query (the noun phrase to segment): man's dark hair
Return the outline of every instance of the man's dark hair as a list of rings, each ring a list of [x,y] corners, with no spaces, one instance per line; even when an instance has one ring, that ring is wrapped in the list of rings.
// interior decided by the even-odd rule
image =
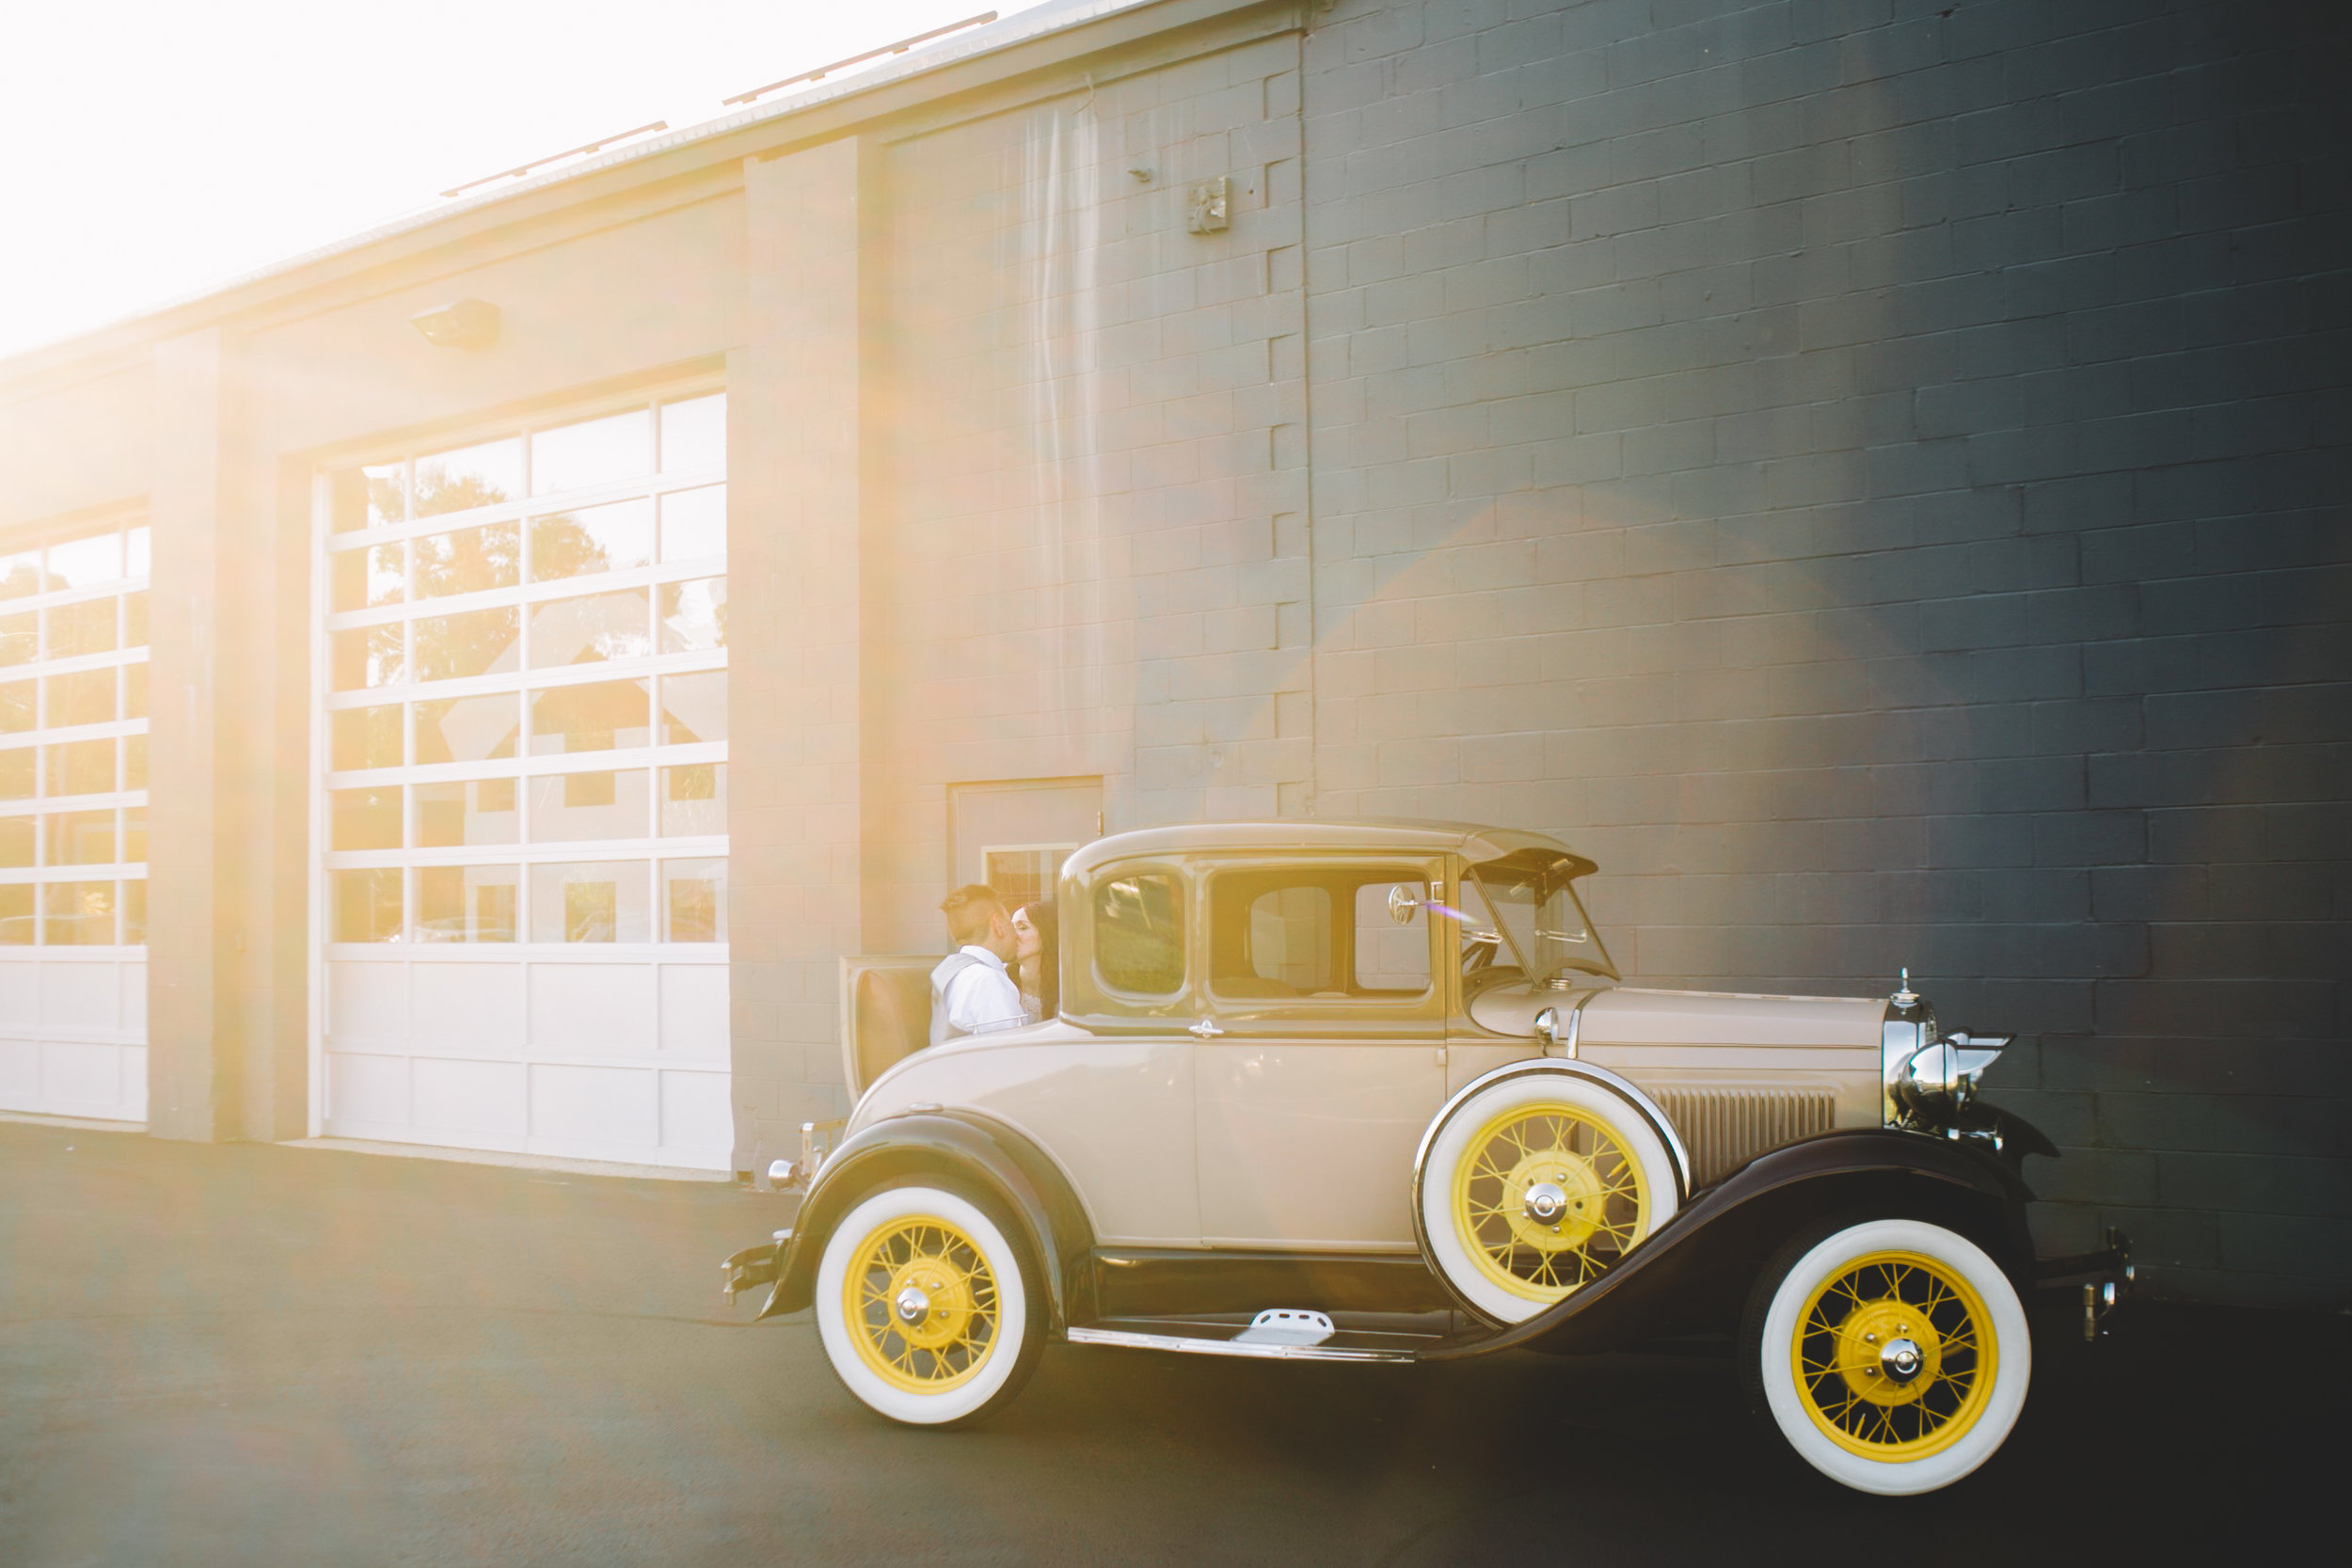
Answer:
[[[967,884],[950,893],[940,907],[946,916],[950,937],[958,946],[983,944],[991,930],[993,915],[1007,913],[1002,897],[987,884]]]

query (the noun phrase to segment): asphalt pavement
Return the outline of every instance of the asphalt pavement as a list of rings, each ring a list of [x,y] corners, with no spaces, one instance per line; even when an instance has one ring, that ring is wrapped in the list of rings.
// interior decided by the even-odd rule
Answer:
[[[630,1180],[266,1146],[172,1144],[132,1134],[0,1121],[0,1565],[193,1564],[1205,1563],[1362,1564],[1864,1561],[2231,1560],[2335,1537],[2352,1330],[2344,1319],[2128,1303],[2108,1339],[2084,1352],[2057,1322],[2043,1338],[2029,1406],[2006,1449],[1967,1482],[1925,1500],[1860,1497],[1801,1470],[1745,1417],[1728,1352],[1562,1358],[1518,1353],[1444,1368],[1276,1365],[1056,1345],[1023,1396],[991,1425],[959,1433],[904,1431],[866,1413],[835,1383],[805,1315],[753,1326],[754,1303],[723,1304],[717,1260],[781,1223],[780,1198],[723,1184]]]

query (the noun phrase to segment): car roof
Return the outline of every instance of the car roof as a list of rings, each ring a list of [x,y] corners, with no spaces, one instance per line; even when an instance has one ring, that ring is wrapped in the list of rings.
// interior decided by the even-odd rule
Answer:
[[[1423,853],[1454,851],[1474,863],[1503,858],[1522,850],[1563,855],[1578,863],[1577,876],[1597,868],[1594,863],[1546,834],[1478,824],[1434,820],[1369,818],[1335,819],[1320,818],[1185,824],[1142,829],[1107,836],[1077,850],[1065,864],[1065,875],[1083,875],[1109,862],[1156,855],[1181,856],[1202,852],[1243,850],[1349,851]]]

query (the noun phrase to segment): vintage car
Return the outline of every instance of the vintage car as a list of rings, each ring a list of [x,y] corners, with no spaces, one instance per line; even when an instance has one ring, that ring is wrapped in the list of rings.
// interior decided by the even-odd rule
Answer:
[[[2039,1287],[2078,1288],[2087,1336],[2130,1274],[2122,1237],[2098,1253],[2038,1262],[2026,1226],[2022,1155],[2056,1152],[2035,1131],[1976,1099],[1977,1080],[2009,1040],[1945,1030],[1907,977],[1889,999],[1704,993],[1625,986],[1577,891],[1595,863],[1536,833],[1440,823],[1293,821],[1166,828],[1108,836],[1071,855],[1058,875],[1060,1011],[1037,1024],[929,1042],[930,957],[844,961],[844,1063],[855,1109],[844,1123],[803,1128],[802,1157],[771,1167],[772,1183],[802,1197],[789,1228],[725,1261],[729,1295],[772,1282],[762,1318],[813,1306],[824,1352],[851,1394],[895,1421],[937,1425],[977,1418],[1014,1396],[1047,1341],[1248,1356],[1387,1362],[1452,1360],[1518,1348],[1579,1353],[1671,1337],[1732,1333],[1756,1411],[1819,1471],[1869,1493],[1918,1494],[1967,1476],[2001,1446],[2025,1401],[2033,1357],[2024,1304]]]

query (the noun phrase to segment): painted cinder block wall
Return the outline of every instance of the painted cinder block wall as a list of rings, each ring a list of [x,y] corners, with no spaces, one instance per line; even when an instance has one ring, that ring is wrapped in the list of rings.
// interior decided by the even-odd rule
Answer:
[[[2344,23],[2326,6],[1339,0],[1329,7],[1166,0],[903,90],[526,198],[7,370],[0,529],[145,499],[157,531],[157,775],[209,781],[155,816],[153,1126],[169,1136],[292,1136],[301,1123],[300,814],[307,784],[307,472],[323,456],[723,362],[731,394],[732,571],[746,607],[733,662],[736,1164],[754,1169],[841,1100],[832,974],[840,952],[932,945],[951,784],[1099,775],[1109,824],[1279,813],[1469,816],[1552,830],[1603,860],[1596,909],[1637,982],[1870,993],[1907,962],[1951,1022],[2026,1035],[1991,1084],[2069,1149],[2035,1168],[2053,1247],[2127,1225],[2160,1291],[2268,1303],[2342,1302],[2352,1286],[2345,1146],[2351,620]],[[451,356],[405,329],[413,311],[462,293],[500,301],[511,330],[494,353]],[[1182,187],[1223,173],[1233,186],[1228,232],[1185,233]],[[220,620],[221,581],[281,589],[273,624]]]
[[[2271,1303],[2343,1302],[2352,1291],[2349,1028],[2352,1023],[2352,127],[2343,8],[2287,5],[1863,0],[1742,5],[1734,0],[1341,0],[1304,40],[1304,121],[1318,811],[1485,817],[1557,830],[1605,863],[1592,899],[1631,977],[1651,985],[1872,991],[1906,963],[1949,1022],[2024,1035],[1987,1087],[2052,1132],[2066,1158],[2030,1164],[2047,1245],[2089,1244],[2102,1223],[2127,1227],[2161,1291]]]

